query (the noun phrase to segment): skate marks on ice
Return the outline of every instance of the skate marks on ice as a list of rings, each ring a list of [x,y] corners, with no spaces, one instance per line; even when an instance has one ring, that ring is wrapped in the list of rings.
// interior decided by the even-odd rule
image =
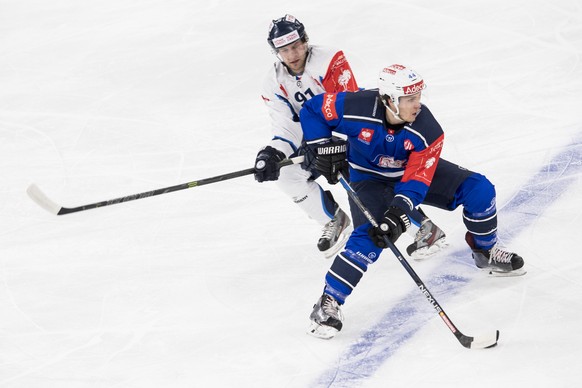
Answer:
[[[526,183],[502,209],[497,209],[504,214],[504,221],[503,234],[509,239],[523,231],[568,189],[582,174],[582,135],[577,139],[567,146]]]
[[[312,386],[321,387],[355,387],[371,376],[393,355],[430,321],[439,318],[416,288],[385,314],[381,320],[362,332],[361,336],[351,344],[339,358],[337,365],[321,374]],[[582,174],[582,137],[568,145],[527,182],[498,212],[504,216],[504,225],[502,235],[504,242],[510,243],[513,238],[524,230],[567,190]],[[430,290],[447,309],[447,299],[456,295],[480,273],[468,271],[468,249],[446,253],[445,265],[424,280]],[[459,325],[462,330],[462,320],[457,319]],[[408,276],[404,271],[402,276]],[[455,341],[451,335],[451,342]]]

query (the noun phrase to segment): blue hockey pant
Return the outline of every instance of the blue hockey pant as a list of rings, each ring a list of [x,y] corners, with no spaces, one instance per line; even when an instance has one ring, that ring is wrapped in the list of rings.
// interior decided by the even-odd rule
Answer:
[[[437,167],[434,177],[423,204],[451,211],[463,205],[463,221],[467,229],[473,236],[477,247],[487,249],[494,245],[496,241],[497,221],[494,185],[484,176],[461,167],[441,158]],[[358,283],[369,266],[377,260],[382,250],[374,245],[368,234],[371,225],[355,203],[350,198],[350,206],[355,229],[349,239],[343,252],[336,256],[325,278],[326,282],[325,292],[333,296],[341,305]],[[394,196],[394,187],[398,181],[381,181],[369,179],[350,183],[364,205],[376,220],[381,220]]]

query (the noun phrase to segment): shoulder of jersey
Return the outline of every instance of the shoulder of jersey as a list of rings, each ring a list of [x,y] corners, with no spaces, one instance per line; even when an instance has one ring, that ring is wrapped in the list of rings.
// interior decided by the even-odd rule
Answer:
[[[341,50],[324,46],[310,46],[311,52],[306,66],[311,73],[320,75],[324,76],[327,71],[329,67],[330,63],[336,54],[341,51]]]
[[[264,92],[273,92],[279,88],[278,74],[283,72],[285,70],[281,62],[278,61],[271,64],[268,70],[265,74],[263,80],[263,84],[262,84]]]
[[[366,89],[355,92],[346,93],[345,98],[346,101],[357,103],[367,101],[365,102],[371,101],[375,101],[379,95],[377,89]]]
[[[378,97],[378,89],[370,89],[368,90],[363,90],[356,92],[345,93],[344,98],[344,115],[353,115],[377,119],[381,119],[383,115],[383,106]]]
[[[413,123],[409,126],[415,127],[415,122],[417,127],[419,124],[430,123],[438,123],[434,117],[432,113],[426,105],[422,104],[421,108],[420,113],[414,123]]]

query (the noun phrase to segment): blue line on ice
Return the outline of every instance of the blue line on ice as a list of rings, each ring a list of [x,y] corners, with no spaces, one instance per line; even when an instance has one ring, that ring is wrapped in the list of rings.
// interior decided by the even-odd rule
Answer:
[[[368,378],[420,329],[430,320],[437,317],[433,309],[421,298],[422,303],[410,303],[418,299],[419,290],[404,297],[397,305],[392,307],[378,322],[369,328],[342,354],[335,368],[325,371],[317,380],[313,386],[336,387],[353,387],[362,383],[364,379]],[[577,140],[567,146],[526,183],[505,206],[498,210],[503,216],[503,240],[508,242],[525,229],[568,189],[582,171],[582,140]],[[440,302],[456,294],[472,280],[471,275],[458,275],[468,273],[464,267],[471,263],[467,260],[468,253],[468,249],[448,253],[452,263],[432,274],[430,280],[423,279],[427,286]],[[402,276],[408,276],[404,271]]]

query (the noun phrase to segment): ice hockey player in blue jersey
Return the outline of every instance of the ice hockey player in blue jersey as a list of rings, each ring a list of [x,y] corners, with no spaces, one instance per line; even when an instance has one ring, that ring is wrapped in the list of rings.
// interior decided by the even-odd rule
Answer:
[[[317,243],[318,248],[326,258],[333,258],[343,247],[352,229],[350,218],[340,207],[329,190],[325,190],[315,181],[319,174],[307,171],[299,165],[292,165],[281,170],[277,163],[285,158],[296,156],[303,139],[299,116],[303,104],[313,96],[326,92],[330,93],[359,90],[351,66],[342,50],[308,44],[309,39],[304,25],[292,15],[288,14],[271,22],[269,27],[267,41],[278,59],[268,72],[263,87],[262,97],[271,118],[272,140],[258,152],[255,163],[256,169],[255,178],[258,182],[275,181],[280,189],[310,217],[322,226],[323,232]],[[426,258],[439,250],[446,245],[444,232],[427,219],[407,249],[408,254],[417,259]]]
[[[396,64],[385,68],[380,72],[378,89],[353,93],[327,93],[313,98],[303,106],[300,116],[305,142],[306,168],[316,170],[333,184],[338,182],[338,172],[349,174],[350,183],[363,203],[380,225],[374,229],[354,203],[350,202],[354,229],[343,251],[337,255],[325,277],[324,293],[314,306],[309,333],[320,338],[331,338],[341,329],[343,318],[340,307],[355,288],[369,266],[376,261],[385,246],[384,237],[396,242],[403,232],[416,233],[426,219],[418,209],[420,203],[451,211],[459,206],[463,206],[463,221],[467,229],[466,236],[476,266],[495,276],[513,276],[525,274],[522,257],[502,247],[497,240],[497,213],[494,185],[483,175],[463,168],[440,157],[444,138],[443,130],[426,105],[421,104],[421,97],[425,84],[421,76],[407,67]],[[332,131],[347,135],[347,142],[332,135]]]

